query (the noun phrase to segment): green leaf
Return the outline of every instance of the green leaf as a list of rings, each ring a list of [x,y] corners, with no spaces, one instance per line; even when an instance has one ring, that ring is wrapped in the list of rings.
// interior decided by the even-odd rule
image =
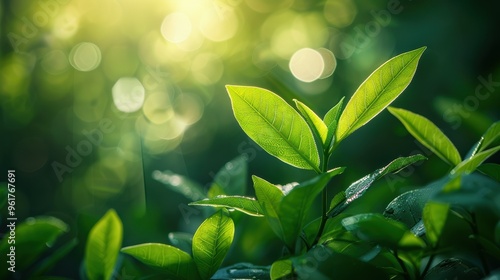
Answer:
[[[225,210],[220,210],[205,220],[196,231],[193,238],[193,257],[200,275],[202,279],[209,279],[218,269],[222,263],[229,249],[233,239],[235,230],[233,221]]]
[[[497,145],[500,144],[499,142],[500,138],[500,121],[497,121],[491,125],[485,133],[482,138],[482,144],[480,145],[479,152],[483,151],[493,145]]]
[[[377,213],[370,213],[368,214],[361,214],[346,218],[342,220],[342,224],[346,230],[353,232],[360,239],[366,241],[374,242],[382,246],[391,248],[392,249],[406,249],[425,248],[425,242],[410,232],[407,227],[403,224],[394,220],[388,219]]]
[[[90,280],[95,279],[111,279],[122,242],[122,224],[120,219],[114,210],[110,209],[93,227],[90,231],[86,245],[84,262],[87,276]]]
[[[476,169],[479,171],[498,181],[500,181],[500,164],[490,163],[484,163],[486,164],[482,164]]]
[[[188,280],[195,279],[200,279],[195,263],[191,256],[185,252],[179,249],[169,245],[156,243],[147,243],[126,247],[120,250],[121,252],[129,255],[135,258],[145,264],[160,269],[178,279]]]
[[[464,279],[470,280],[473,279],[483,279],[484,276],[481,270],[473,264],[463,260],[454,258],[448,258],[450,259],[445,259],[430,269],[425,276],[425,280],[432,280],[455,279],[459,280]],[[494,279],[487,279],[492,280]]]
[[[429,120],[422,116],[403,109],[389,107],[388,110],[401,121],[411,135],[412,135],[421,143],[446,162],[453,166],[458,165],[461,161],[461,157],[456,148],[446,135],[434,124]]]
[[[428,240],[433,247],[437,246],[442,231],[445,225],[449,211],[450,205],[446,203],[432,202],[428,202],[425,206],[423,212],[423,221],[426,231],[426,236]]]
[[[53,245],[60,236],[68,231],[68,225],[62,221],[54,217],[38,217],[34,218],[29,218],[17,225],[16,222],[9,221],[5,221],[7,225],[2,228],[7,230],[5,237],[0,241],[0,251],[3,261],[5,256],[10,253],[10,248],[13,244],[9,243],[9,240],[10,232],[9,224],[15,223],[15,246],[16,266],[16,271],[21,271],[25,269],[38,259],[46,250]],[[7,272],[7,269],[0,271],[0,276]]]
[[[471,173],[477,169],[484,161],[499,151],[500,151],[500,146],[499,146],[480,152],[476,154],[470,158],[458,164],[450,173],[452,175],[467,174]]]
[[[342,97],[340,101],[326,113],[323,119],[323,121],[326,125],[328,129],[327,139],[325,143],[325,147],[330,147],[330,146],[334,147],[331,145],[337,141],[334,138],[337,129],[338,123],[343,107],[343,105],[345,97]]]
[[[492,256],[493,257],[498,260],[500,260],[500,249],[498,245],[497,245],[493,242],[480,235],[470,235],[469,238],[476,240],[481,246],[485,252]]]
[[[195,201],[206,198],[206,196],[201,185],[191,180],[184,176],[174,173],[170,171],[166,171],[162,172],[158,170],[154,170],[152,178],[165,185],[169,189],[176,192],[181,194],[191,201]]]
[[[360,86],[356,91],[347,104],[340,118],[336,133],[337,142],[341,141],[369,121],[384,109],[404,91],[411,81],[415,72],[420,58],[426,47],[421,48],[401,54],[387,61],[374,71]]]
[[[293,278],[293,267],[292,260],[290,259],[283,259],[274,262],[271,267],[270,275],[271,279],[275,280],[286,279],[291,279],[292,276]]]
[[[231,196],[219,195],[219,196],[212,198],[190,203],[189,205],[209,206],[216,207],[225,207],[236,210],[242,212],[251,216],[256,216],[260,217],[264,216],[260,205],[254,198],[239,196]]]
[[[282,199],[279,205],[279,209],[278,213],[285,235],[284,242],[293,253],[296,240],[301,232],[303,224],[305,220],[307,212],[311,207],[314,200],[317,196],[326,186],[332,177],[342,173],[346,169],[342,167],[343,168],[336,168],[315,177],[292,188]]]
[[[330,203],[330,208],[327,214],[331,217],[335,216],[345,210],[349,204],[356,200],[365,194],[368,189],[375,181],[388,174],[397,172],[406,167],[419,161],[427,159],[422,155],[418,154],[407,157],[401,157],[394,160],[384,167],[376,170],[372,173],[367,175],[351,184],[345,191],[337,194]]]
[[[270,183],[263,179],[256,176],[252,176],[253,184],[258,201],[261,207],[265,217],[274,233],[282,240],[285,240],[285,235],[280,219],[279,214],[279,206],[284,195],[280,188]]]
[[[294,99],[293,101],[294,101],[299,112],[304,118],[307,123],[313,132],[317,134],[324,146],[324,143],[325,145],[327,139],[328,129],[326,125],[316,113],[306,105],[298,100]]]
[[[312,132],[306,122],[296,110],[295,110],[279,96],[270,91],[261,88],[242,86],[228,86],[226,87],[230,97],[234,114],[237,121],[246,134],[266,151],[284,162],[296,167],[306,169],[311,169],[319,172],[319,156]]]
[[[181,232],[171,232],[167,235],[171,243],[176,247],[186,252],[187,253],[191,253],[192,251],[192,246],[193,234],[189,233]]]
[[[211,198],[215,197],[219,195],[241,195],[246,192],[247,184],[247,160],[246,156],[242,155],[237,157],[224,165],[215,175],[213,183],[208,191],[208,197]]]

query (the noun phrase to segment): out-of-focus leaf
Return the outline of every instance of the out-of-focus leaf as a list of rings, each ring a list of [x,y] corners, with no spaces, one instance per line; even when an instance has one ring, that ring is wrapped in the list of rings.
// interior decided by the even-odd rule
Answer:
[[[225,164],[216,174],[213,182],[208,192],[208,197],[211,198],[215,197],[219,195],[241,195],[246,192],[247,184],[247,160],[246,156],[238,156],[238,157]]]
[[[358,88],[347,104],[341,115],[336,132],[336,143],[341,141],[381,112],[384,109],[404,91],[411,81],[415,73],[420,58],[427,47],[423,47],[409,52],[404,53],[392,58],[383,64],[372,73]]]
[[[388,279],[388,276],[383,269],[357,259],[348,255],[335,252],[331,249],[322,245],[318,245],[306,253],[300,256],[292,258],[294,269],[299,279],[313,279],[318,280],[341,279]]]
[[[181,232],[169,232],[168,237],[171,243],[176,247],[190,254],[192,251],[192,246],[193,234],[189,233]]]
[[[299,112],[303,117],[308,124],[312,131],[317,134],[323,145],[325,144],[327,139],[328,129],[327,127],[320,117],[311,109],[306,105],[298,100],[294,99],[293,101],[294,101]]]
[[[95,279],[112,279],[112,277],[116,261],[121,248],[123,229],[122,224],[120,219],[114,210],[112,208],[91,228],[86,245],[84,262],[87,276],[90,280]]]
[[[423,221],[426,231],[426,236],[431,245],[435,247],[437,244],[441,235],[441,233],[445,225],[449,211],[450,205],[445,203],[432,202],[428,202],[425,206],[423,210]]]
[[[7,184],[4,183],[0,183],[0,211],[5,206],[8,199],[8,195]]]
[[[467,174],[471,173],[476,170],[478,166],[479,166],[487,159],[499,151],[500,151],[500,146],[499,146],[480,152],[476,154],[470,158],[458,164],[450,173],[450,174],[454,175],[463,174]]]
[[[450,259],[446,259],[442,261],[438,264],[429,270],[429,272],[425,275],[424,280],[440,280],[444,279],[469,280],[478,280],[483,278],[484,276],[479,268],[471,265],[459,259],[452,258]]]
[[[449,180],[443,187],[443,192],[449,192],[459,190],[462,183],[461,176],[457,176]]]
[[[192,280],[200,279],[197,268],[194,261],[190,255],[183,251],[170,245],[155,243],[147,243],[126,247],[120,250],[121,252],[129,255],[135,258],[145,264],[162,270],[177,279],[188,280],[194,279]]]
[[[495,146],[500,145],[500,121],[496,121],[498,122],[493,123],[484,134],[482,137],[482,144],[481,144],[478,152],[479,152],[483,151],[492,146]]]
[[[263,211],[258,201],[253,198],[249,197],[237,196],[229,196],[221,195],[216,197],[194,202],[190,203],[189,205],[207,206],[218,207],[224,207],[240,211],[251,216],[256,216],[260,217],[264,216]]]
[[[380,245],[394,249],[404,248],[405,249],[424,248],[425,244],[422,240],[409,231],[405,225],[399,222],[386,218],[380,214],[371,213],[367,214],[361,214],[349,217],[342,220],[342,224],[346,230],[350,231],[357,235],[362,240],[374,242]]]
[[[61,260],[78,245],[78,240],[75,238],[69,241],[59,248],[53,253],[43,260],[36,268],[32,274],[32,276],[38,276],[46,273],[50,270]]]
[[[258,266],[248,263],[239,263],[226,267],[220,268],[216,273],[211,279],[221,279],[219,280],[226,279],[269,279],[270,271],[270,266]]]
[[[191,201],[195,201],[206,198],[206,196],[201,185],[181,175],[174,173],[170,171],[166,171],[162,172],[158,170],[154,170],[152,178],[156,180],[163,184],[169,189],[176,192],[181,194]]]
[[[202,279],[209,279],[218,270],[224,259],[230,247],[233,240],[235,227],[233,221],[229,216],[226,210],[223,209],[218,211],[204,221],[196,231],[193,238],[193,257],[200,275]]]
[[[498,181],[500,181],[500,164],[490,163],[484,163],[486,164],[482,164],[476,169],[479,171]]]
[[[270,275],[271,279],[276,280],[274,279],[279,280],[289,279],[294,276],[293,275],[293,265],[291,259],[283,259],[274,262],[271,267]]]
[[[340,101],[326,113],[323,119],[323,121],[326,125],[328,129],[327,139],[325,143],[326,143],[325,147],[330,147],[330,146],[334,147],[331,144],[336,141],[334,138],[337,128],[339,119],[341,115],[342,110],[345,97],[342,97]],[[333,151],[328,151],[331,152]]]
[[[493,257],[498,260],[500,260],[500,247],[498,246],[493,242],[480,235],[470,235],[469,238],[476,240],[480,244],[484,251]]]
[[[68,225],[56,218],[47,216],[49,217],[42,217],[30,218],[18,224],[14,221],[6,221],[7,225],[3,227],[7,230],[7,233],[0,243],[0,251],[2,258],[6,257],[10,253],[10,247],[15,244],[9,242],[10,230],[9,225],[15,225],[15,243],[16,270],[21,271],[25,269],[40,257],[39,256],[52,246],[61,235],[68,231]],[[10,273],[7,269],[0,271],[0,276]]]
[[[426,159],[423,155],[418,154],[413,156],[405,157],[401,157],[394,160],[384,167],[376,170],[372,173],[367,175],[351,184],[346,190],[345,192],[341,192],[336,195],[330,204],[330,208],[327,214],[331,217],[337,215],[346,209],[348,205],[354,201],[362,196],[374,182],[388,173],[397,172],[406,167],[419,161]]]
[[[392,107],[387,110],[401,121],[411,135],[415,137],[417,140],[450,165],[455,166],[461,162],[460,154],[454,145],[449,139],[436,125],[426,118],[422,116],[406,110]]]
[[[308,169],[319,171],[319,156],[314,137],[310,128],[300,114],[280,97],[272,92],[261,88],[244,86],[228,86],[226,88],[229,94],[234,114],[236,119],[243,130],[247,135],[266,151],[286,163],[299,168]]]
[[[500,220],[499,220],[496,225],[495,230],[495,241],[499,246],[500,244]]]

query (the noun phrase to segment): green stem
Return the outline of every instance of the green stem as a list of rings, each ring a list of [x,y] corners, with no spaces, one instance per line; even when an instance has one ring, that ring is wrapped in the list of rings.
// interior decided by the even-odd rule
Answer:
[[[328,219],[327,213],[328,209],[328,195],[327,188],[326,185],[322,192],[322,216],[320,226],[316,236],[313,243],[312,242],[312,247],[316,245],[321,237],[325,227],[327,219]],[[326,173],[328,170],[328,163],[330,155],[328,151],[328,149],[324,149],[323,152],[323,160],[321,169],[321,173]]]
[[[403,260],[399,258],[397,250],[394,250],[394,255],[396,258],[396,259],[401,267],[404,273],[404,278],[408,280],[412,279],[411,278],[405,264]]]
[[[431,265],[434,260],[436,254],[435,253],[435,248],[437,248],[437,244],[436,243],[436,247],[432,248],[432,252],[430,256],[429,255],[429,260],[428,260],[424,269],[421,275],[420,279],[423,279],[427,273],[428,271],[431,267]]]

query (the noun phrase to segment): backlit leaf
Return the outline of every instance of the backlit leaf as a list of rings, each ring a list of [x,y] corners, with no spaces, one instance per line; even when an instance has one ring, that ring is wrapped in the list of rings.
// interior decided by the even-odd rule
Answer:
[[[397,108],[389,107],[388,110],[401,121],[411,135],[415,137],[417,140],[450,165],[455,166],[461,162],[460,154],[454,145],[449,139],[436,125],[426,118],[422,116],[406,110]]]
[[[280,97],[272,92],[261,88],[244,86],[226,86],[228,92],[230,97],[234,114],[236,119],[246,134],[260,146],[270,154],[291,165],[299,168],[315,170],[319,172],[319,156],[314,137],[310,128],[300,114]]]
[[[404,91],[411,81],[415,73],[420,58],[426,47],[421,48],[401,54],[387,61],[374,71],[358,88],[347,104],[340,118],[336,133],[337,142],[341,141],[369,121],[384,109]]]
[[[219,268],[228,252],[234,236],[234,231],[235,229],[233,221],[229,216],[226,210],[222,209],[215,213],[204,221],[196,231],[193,238],[193,257],[200,275],[202,279],[209,279]]]
[[[426,232],[426,236],[428,240],[432,246],[436,246],[439,240],[442,231],[445,225],[449,211],[450,205],[446,203],[430,202],[425,205],[423,212],[423,221],[425,228]]]
[[[325,146],[330,146],[330,142],[335,142],[337,140],[333,139],[337,129],[339,119],[341,115],[342,110],[345,97],[342,97],[340,101],[326,113],[323,119],[323,121],[326,125],[328,129],[327,139],[326,143],[328,144]]]
[[[226,207],[232,209],[234,209],[249,215],[263,217],[263,211],[260,206],[260,205],[254,198],[239,196],[230,196],[220,195],[220,196],[191,203],[189,205],[209,206],[216,207]]]
[[[499,144],[500,144],[500,121],[496,121],[498,122],[493,123],[484,134],[482,138],[483,140],[481,146],[480,144],[479,152],[483,151],[491,146],[495,146]]]
[[[313,132],[315,132],[321,140],[323,144],[325,144],[327,139],[328,129],[324,122],[321,119],[315,112],[306,105],[298,100],[294,99],[293,101],[294,101],[299,112],[304,118],[310,127]]]
[[[471,173],[476,170],[478,166],[479,166],[487,159],[499,151],[500,151],[500,146],[498,146],[493,148],[480,152],[476,154],[470,158],[458,164],[458,165],[449,173],[453,175],[462,174],[462,173],[467,174]]]

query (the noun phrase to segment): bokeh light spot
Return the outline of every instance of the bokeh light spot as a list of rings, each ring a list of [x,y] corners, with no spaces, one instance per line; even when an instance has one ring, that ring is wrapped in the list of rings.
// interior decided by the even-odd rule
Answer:
[[[137,78],[129,77],[123,77],[118,80],[114,85],[112,91],[113,101],[118,110],[129,113],[137,111],[142,108],[145,98],[145,89],[142,84]]]
[[[238,29],[239,22],[237,17],[232,9],[222,9],[220,10],[210,9],[205,12],[201,18],[199,26],[200,32],[208,39],[212,41],[218,42],[225,41],[233,37]]]
[[[316,50],[309,48],[304,48],[295,52],[290,60],[289,66],[290,70],[296,79],[305,82],[312,82],[318,79],[322,79],[331,76],[336,67],[336,61],[332,52],[323,48]]]
[[[218,82],[222,76],[224,68],[221,59],[217,55],[210,53],[201,53],[196,56],[192,61],[191,70],[193,77],[196,81],[204,85],[209,85],[214,84]]]
[[[203,102],[196,95],[184,93],[184,94],[177,96],[174,103],[174,106],[177,117],[181,119],[186,125],[190,125],[195,123],[200,120],[203,114],[204,108]]]
[[[163,21],[161,27],[161,33],[164,38],[168,41],[174,43],[180,43],[188,39],[192,31],[192,26],[191,21],[187,15],[183,13],[179,12],[175,12],[166,16]]]
[[[66,55],[63,51],[59,50],[51,50],[45,54],[41,62],[41,66],[46,72],[50,74],[57,75],[62,73],[66,71],[68,67],[68,61]]]
[[[163,92],[156,92],[149,95],[146,100],[143,107],[143,111],[146,118],[151,122],[155,124],[160,124],[164,123],[173,117],[174,113],[169,98],[168,94]]]
[[[77,70],[84,72],[92,71],[98,67],[101,61],[101,52],[98,46],[92,43],[84,42],[77,45],[71,50],[69,58],[70,64]]]
[[[330,0],[325,4],[324,11],[324,16],[327,21],[334,26],[338,28],[343,28],[351,25],[357,13],[357,9],[355,5],[352,0]]]

